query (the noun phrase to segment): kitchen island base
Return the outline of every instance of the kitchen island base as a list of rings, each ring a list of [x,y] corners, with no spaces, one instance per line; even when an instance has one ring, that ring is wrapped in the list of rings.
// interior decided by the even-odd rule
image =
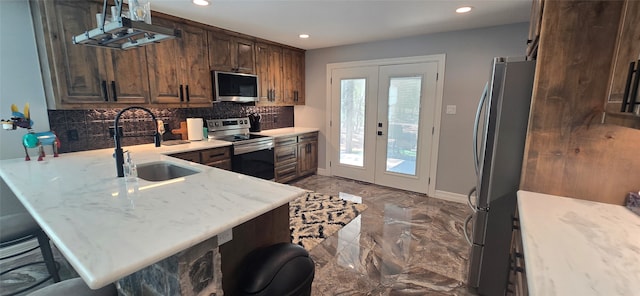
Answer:
[[[283,242],[290,242],[289,223],[289,205],[286,204],[233,228],[233,239],[219,246],[217,237],[211,238],[188,249],[160,261],[118,281],[118,288],[120,295],[128,296],[141,295],[156,295],[160,296],[171,295],[233,295],[239,279],[242,275],[239,268],[247,254],[255,249]]]

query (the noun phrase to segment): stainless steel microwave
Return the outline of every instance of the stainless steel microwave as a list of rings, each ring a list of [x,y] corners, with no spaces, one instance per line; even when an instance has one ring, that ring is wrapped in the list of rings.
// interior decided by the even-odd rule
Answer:
[[[217,102],[225,101],[234,102],[255,102],[259,100],[258,93],[258,79],[257,75],[216,71],[212,71],[213,77],[214,101]]]

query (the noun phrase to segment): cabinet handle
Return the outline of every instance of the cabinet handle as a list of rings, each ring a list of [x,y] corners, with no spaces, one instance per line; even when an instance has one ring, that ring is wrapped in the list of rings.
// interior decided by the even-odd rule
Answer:
[[[635,66],[635,62],[630,62],[629,67],[627,78],[623,95],[623,100],[621,106],[621,111],[619,112],[627,112],[627,104],[628,106],[630,102],[629,93],[630,89],[633,75]]]
[[[183,85],[180,85],[179,88],[179,98],[181,102],[184,101],[184,92]]]
[[[640,103],[640,102],[637,102],[638,93],[638,89],[640,85],[640,60],[638,60],[636,64],[635,77],[632,88],[629,100],[629,112],[635,112],[635,105],[639,103]]]
[[[117,98],[116,85],[115,81],[111,81],[112,93],[114,103],[115,102],[117,102]]]
[[[190,101],[190,97],[189,86],[187,85],[185,86],[186,90],[186,101],[188,102]]]
[[[107,84],[106,80],[103,80],[101,84],[102,91],[103,93],[105,103],[106,102],[108,102],[108,93]]]

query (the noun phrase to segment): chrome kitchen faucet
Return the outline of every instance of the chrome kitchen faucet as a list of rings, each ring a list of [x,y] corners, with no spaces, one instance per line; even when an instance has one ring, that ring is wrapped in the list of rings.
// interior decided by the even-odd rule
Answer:
[[[133,107],[128,107],[122,110],[116,115],[114,123],[114,131],[115,149],[114,156],[116,161],[117,177],[124,177],[124,171],[123,167],[124,161],[123,150],[121,144],[121,137],[119,133],[119,121],[121,114],[129,110],[135,109],[139,109],[145,111],[150,114],[154,123],[155,128],[154,135],[153,133],[154,139],[155,147],[160,147],[160,134],[157,128],[157,121],[155,115],[149,110],[143,107],[131,106]]]

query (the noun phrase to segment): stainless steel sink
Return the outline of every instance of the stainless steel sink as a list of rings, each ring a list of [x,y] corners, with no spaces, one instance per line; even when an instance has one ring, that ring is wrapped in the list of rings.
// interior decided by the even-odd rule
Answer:
[[[195,174],[201,172],[190,168],[183,167],[169,162],[159,161],[157,162],[153,162],[141,164],[138,165],[137,168],[138,177],[145,180],[150,181],[164,181],[187,176]]]

